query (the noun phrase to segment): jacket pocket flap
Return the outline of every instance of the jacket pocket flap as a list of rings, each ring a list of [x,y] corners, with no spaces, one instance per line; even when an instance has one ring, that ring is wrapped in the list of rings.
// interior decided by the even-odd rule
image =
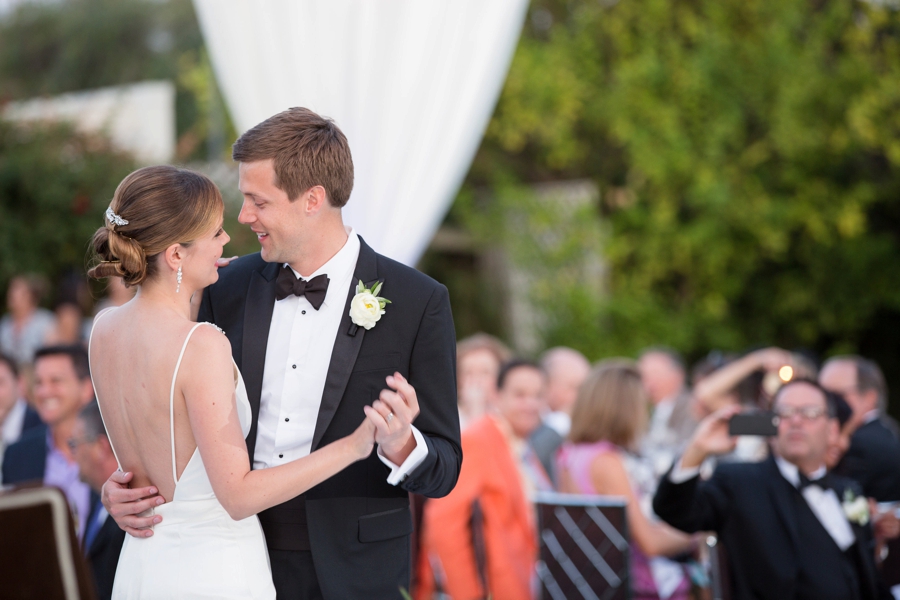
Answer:
[[[408,507],[401,508],[363,516],[358,519],[359,531],[358,538],[360,542],[365,543],[386,540],[408,535],[412,532],[412,523],[410,511]]]
[[[358,357],[353,368],[353,372],[361,372],[377,370],[390,370],[392,371],[399,370],[400,362],[400,352],[392,352],[390,353],[372,354]]]

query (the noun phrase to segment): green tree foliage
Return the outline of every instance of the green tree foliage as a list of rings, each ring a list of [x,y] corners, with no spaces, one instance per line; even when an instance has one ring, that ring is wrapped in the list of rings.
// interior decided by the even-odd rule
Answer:
[[[498,106],[468,180],[469,189],[487,185],[502,190],[515,183],[587,177],[597,182],[601,196],[591,217],[604,223],[603,250],[607,291],[600,300],[577,283],[557,288],[557,301],[539,304],[548,313],[544,334],[547,341],[572,343],[594,357],[635,351],[648,344],[666,343],[694,356],[712,347],[739,349],[766,342],[830,352],[866,349],[867,345],[887,343],[879,328],[900,312],[900,14],[883,3],[794,0],[596,2],[535,2]],[[511,222],[479,209],[466,210],[464,193],[459,208],[490,231],[509,230]],[[590,250],[590,229],[572,231],[571,244]]]
[[[103,214],[119,181],[134,168],[131,159],[110,149],[105,138],[77,135],[65,126],[15,126],[0,120],[0,289],[5,290],[11,276],[25,272],[39,272],[56,279],[70,268],[83,270],[88,253],[90,239],[97,228],[103,225]]]
[[[227,120],[203,44],[202,36],[190,0],[68,0],[57,3],[23,3],[0,23],[0,101],[69,92],[157,79],[172,80],[176,86],[176,114],[179,160],[193,160],[224,152],[233,135],[233,129]],[[215,149],[204,145],[211,137]]]

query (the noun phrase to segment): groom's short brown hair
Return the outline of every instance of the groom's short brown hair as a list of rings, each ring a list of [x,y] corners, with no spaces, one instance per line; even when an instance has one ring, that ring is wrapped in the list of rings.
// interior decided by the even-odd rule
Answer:
[[[273,159],[276,179],[275,185],[286,193],[293,202],[305,191],[320,184],[325,190],[332,206],[339,208],[345,205],[352,191],[354,174],[352,158],[346,137],[332,120],[321,116],[306,108],[295,107],[274,115],[242,134],[233,145],[232,156],[236,162],[250,162]]]

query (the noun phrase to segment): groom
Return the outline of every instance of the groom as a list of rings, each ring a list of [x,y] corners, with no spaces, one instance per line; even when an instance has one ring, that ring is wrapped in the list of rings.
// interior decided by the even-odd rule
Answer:
[[[408,491],[436,498],[448,494],[456,483],[462,459],[456,397],[454,328],[446,288],[425,275],[376,253],[342,222],[341,207],[348,201],[353,183],[353,166],[347,139],[333,122],[303,108],[293,108],[270,118],[243,134],[233,146],[233,158],[240,163],[240,188],[244,198],[239,221],[254,230],[262,252],[235,260],[204,293],[198,320],[212,322],[225,330],[244,378],[254,417],[246,442],[254,469],[285,464],[350,433],[367,417],[376,425],[377,452],[296,498],[260,514],[279,599],[400,597],[400,588],[409,588],[411,523]],[[146,490],[127,490],[109,483],[107,491],[118,523],[130,531],[153,523],[135,515],[150,505],[147,500],[117,505],[146,495]],[[375,324],[351,306],[359,282],[390,301]]]

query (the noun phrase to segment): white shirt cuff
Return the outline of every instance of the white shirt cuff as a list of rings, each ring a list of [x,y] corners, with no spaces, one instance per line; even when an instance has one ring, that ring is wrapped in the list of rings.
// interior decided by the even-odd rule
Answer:
[[[686,468],[682,467],[682,460],[680,457],[679,459],[669,475],[669,480],[675,484],[680,484],[685,482],[698,476],[700,472],[700,467]]]
[[[400,467],[385,457],[380,447],[378,448],[377,453],[380,460],[392,470],[387,479],[388,484],[396,486],[401,482],[417,467],[424,461],[428,454],[427,446],[423,436],[416,427],[411,425],[411,430],[416,442],[416,446]]]

